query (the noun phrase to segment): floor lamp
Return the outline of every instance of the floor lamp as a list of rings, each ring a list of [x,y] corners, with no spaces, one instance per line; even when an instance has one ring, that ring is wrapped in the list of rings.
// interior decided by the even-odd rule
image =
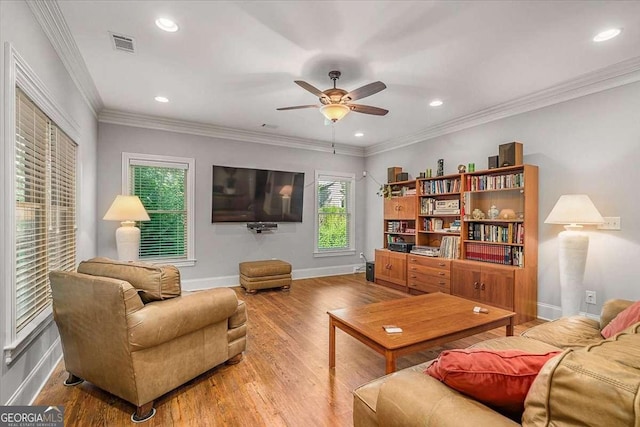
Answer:
[[[133,261],[137,260],[139,256],[140,234],[140,229],[135,226],[135,221],[149,221],[150,219],[138,196],[117,195],[114,201],[104,216],[102,220],[110,220],[121,221],[121,225],[116,231],[116,241],[119,261]]]
[[[581,231],[584,225],[602,224],[604,220],[588,196],[571,194],[561,196],[544,222],[550,224],[565,224],[565,231],[560,232],[558,236],[559,248],[559,264],[561,295],[562,316],[569,316],[578,314],[580,310],[584,274],[588,250],[589,238],[587,234]]]

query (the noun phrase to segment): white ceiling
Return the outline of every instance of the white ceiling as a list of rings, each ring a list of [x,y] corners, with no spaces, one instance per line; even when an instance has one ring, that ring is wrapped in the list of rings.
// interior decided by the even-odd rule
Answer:
[[[323,90],[332,86],[327,74],[333,69],[343,72],[337,86],[349,91],[378,79],[388,85],[386,90],[356,102],[391,110],[383,117],[352,113],[335,125],[335,142],[362,147],[404,142],[434,130],[515,106],[532,109],[551,93],[609,78],[611,69],[630,71],[620,64],[631,64],[635,73],[640,62],[640,1],[266,1],[262,2],[182,1],[62,1],[57,4],[85,63],[105,110],[102,114],[121,112],[150,116],[307,140],[332,141],[331,128],[316,109],[276,111],[278,107],[319,103],[317,98],[292,82],[301,79]],[[113,32],[135,38],[136,54],[114,51],[108,32]],[[612,41],[596,44],[591,39],[597,32],[610,27],[623,27],[623,33]],[[168,17],[177,22],[181,29],[175,33],[162,32],[153,24],[157,17]],[[434,98],[443,99],[444,105],[436,109],[427,105]],[[167,96],[171,102],[162,105],[153,100],[156,95]],[[353,136],[358,130],[366,135],[360,139]]]

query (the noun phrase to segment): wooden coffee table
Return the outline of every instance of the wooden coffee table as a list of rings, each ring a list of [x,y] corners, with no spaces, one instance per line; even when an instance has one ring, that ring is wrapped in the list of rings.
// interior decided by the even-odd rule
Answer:
[[[386,357],[386,374],[396,371],[396,359],[400,356],[416,352],[502,326],[506,326],[506,336],[513,335],[514,312],[483,305],[482,307],[488,309],[488,313],[475,313],[472,309],[480,303],[442,293],[432,293],[419,296],[409,297],[351,308],[346,308],[329,311],[329,368],[335,368],[335,328],[337,327]],[[402,328],[402,333],[390,334],[384,331],[383,326],[391,324]]]

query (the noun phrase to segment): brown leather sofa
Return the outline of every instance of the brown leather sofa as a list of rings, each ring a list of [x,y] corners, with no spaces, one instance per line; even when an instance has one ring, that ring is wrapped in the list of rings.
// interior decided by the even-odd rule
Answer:
[[[243,301],[239,301],[234,291],[226,287],[193,292],[181,292],[179,271],[174,266],[157,266],[141,263],[123,263],[104,258],[94,258],[79,265],[77,272],[50,272],[53,301],[53,313],[61,338],[65,367],[69,374],[66,385],[76,385],[84,380],[135,405],[137,409],[132,416],[132,421],[143,421],[155,415],[154,400],[199,375],[224,362],[231,364],[239,362],[246,347],[246,309]]]
[[[522,418],[516,422],[471,398],[454,390],[422,372],[434,361],[428,362],[390,374],[358,387],[354,392],[354,427],[377,426],[392,427],[431,426],[446,427],[475,426],[600,426],[640,426],[640,322],[605,341],[599,332],[621,311],[633,303],[625,300],[611,300],[603,306],[600,322],[578,316],[563,318],[534,327],[517,336],[487,340],[472,347],[500,350],[517,349],[540,354],[560,350],[566,350],[547,362],[536,378],[527,395]]]

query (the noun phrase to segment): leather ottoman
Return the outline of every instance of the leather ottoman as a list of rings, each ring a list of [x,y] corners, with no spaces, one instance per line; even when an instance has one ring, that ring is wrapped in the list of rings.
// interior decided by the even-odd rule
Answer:
[[[239,263],[240,283],[247,293],[254,294],[260,289],[278,288],[289,289],[291,284],[291,264],[280,260],[263,260],[261,261],[251,261]]]

